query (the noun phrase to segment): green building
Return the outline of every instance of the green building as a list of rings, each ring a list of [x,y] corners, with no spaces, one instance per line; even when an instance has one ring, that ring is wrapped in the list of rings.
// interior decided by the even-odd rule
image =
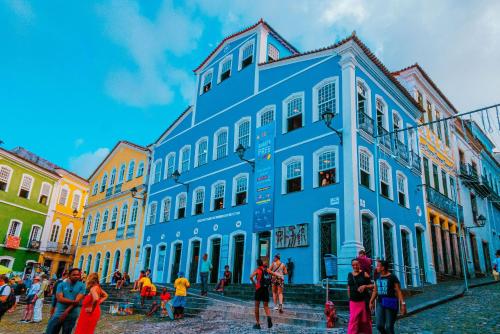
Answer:
[[[60,178],[57,174],[20,157],[11,152],[0,148],[0,264],[10,268],[15,272],[22,272],[38,263],[40,242],[49,207],[50,201],[55,182]]]

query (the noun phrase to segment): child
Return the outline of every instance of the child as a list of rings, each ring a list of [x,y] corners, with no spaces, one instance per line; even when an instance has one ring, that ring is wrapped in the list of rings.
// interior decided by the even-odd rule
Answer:
[[[170,302],[171,296],[167,289],[168,288],[163,288],[162,291],[161,295],[160,293],[161,311],[161,315],[162,317],[166,317],[168,316],[167,307],[169,308],[171,307],[171,303]]]
[[[173,299],[174,315],[174,319],[182,319],[184,315],[184,308],[186,304],[187,289],[191,286],[189,282],[185,277],[183,272],[178,272],[178,278],[174,281],[175,293],[175,298]]]

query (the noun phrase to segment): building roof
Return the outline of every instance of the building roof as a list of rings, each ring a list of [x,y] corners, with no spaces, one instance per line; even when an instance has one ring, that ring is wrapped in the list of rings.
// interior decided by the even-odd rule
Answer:
[[[158,143],[169,131],[175,127],[180,119],[184,116],[191,111],[192,105],[188,105],[184,110],[170,125],[158,138],[155,142],[154,140],[154,144]]]
[[[267,28],[272,35],[281,42],[283,46],[284,46],[290,51],[295,54],[300,52],[296,48],[287,41],[277,32],[266,22],[261,18],[258,22],[244,29],[226,37],[221,41],[218,45],[202,62],[198,67],[193,70],[193,72],[196,72],[204,66],[214,54],[216,54],[228,40],[243,34],[261,25]]]
[[[438,87],[430,77],[417,62],[414,64],[407,67],[392,73],[395,76],[402,74],[402,73],[412,69],[417,69],[422,75],[425,79],[433,88],[439,95],[450,107],[455,113],[459,113],[457,109],[455,107],[444,94]]]
[[[52,176],[58,178],[60,177],[55,171],[38,164],[23,156],[15,153],[15,152],[0,148],[0,152],[2,152],[5,154],[12,156],[21,160],[35,167],[40,169],[44,172],[48,173]]]

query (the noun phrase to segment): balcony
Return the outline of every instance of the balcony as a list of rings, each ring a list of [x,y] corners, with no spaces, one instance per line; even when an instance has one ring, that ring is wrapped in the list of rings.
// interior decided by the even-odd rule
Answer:
[[[459,170],[459,175],[464,185],[475,190],[478,196],[485,198],[494,194],[488,183],[486,178],[483,175],[479,176],[477,171],[472,164],[466,164],[460,161]]]
[[[110,197],[113,193],[113,187],[111,187],[106,190],[106,194],[105,196],[106,198]]]
[[[27,247],[29,250],[36,251],[40,249],[40,241],[38,240],[30,240]]]
[[[387,130],[380,126],[378,126],[377,129],[378,134],[379,138],[380,145],[384,147],[390,151],[391,149],[391,143],[390,136]]]
[[[88,235],[84,235],[83,234],[82,239],[81,245],[83,246],[87,245],[88,239]]]
[[[400,141],[396,138],[394,141],[394,150],[396,154],[396,157],[403,161],[407,163],[409,162],[409,153],[406,145]]]
[[[457,220],[457,208],[455,202],[439,192],[432,188],[428,186],[426,188],[427,202],[431,204],[438,209],[449,216],[453,217]],[[463,208],[458,204],[458,219],[463,222]]]
[[[135,236],[135,224],[131,225],[129,225],[127,229],[126,236],[127,240],[129,238],[134,238]]]
[[[123,240],[124,238],[125,230],[125,226],[121,226],[120,228],[119,226],[116,232],[116,240]]]
[[[421,174],[421,157],[415,152],[411,151],[410,153],[411,161],[411,168]]]
[[[97,233],[93,233],[90,235],[90,239],[89,244],[91,245],[96,243],[96,239]]]
[[[114,194],[120,193],[122,188],[122,183],[118,184],[115,186]]]
[[[372,136],[374,135],[374,124],[373,119],[363,112],[358,112],[358,118],[359,128],[368,134]]]
[[[48,242],[48,243],[45,249],[46,252],[50,252],[69,255],[74,255],[75,253],[75,246],[69,245],[62,243],[52,242]]]

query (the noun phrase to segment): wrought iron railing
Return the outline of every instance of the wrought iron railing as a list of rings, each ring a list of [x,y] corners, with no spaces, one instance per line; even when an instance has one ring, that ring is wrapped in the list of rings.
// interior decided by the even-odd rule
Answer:
[[[416,152],[412,151],[410,152],[411,160],[411,166],[412,168],[420,173],[421,173],[421,158]]]
[[[82,236],[82,240],[81,244],[82,246],[87,245],[89,235],[88,237],[88,235],[84,235]]]
[[[127,227],[126,237],[127,239],[129,238],[133,238],[135,235],[135,226],[137,225],[133,224]]]
[[[97,233],[92,233],[90,236],[89,244],[95,244],[96,240]]]
[[[394,150],[396,154],[397,157],[405,161],[405,162],[409,162],[409,153],[406,145],[398,139],[396,138],[394,141]]]
[[[113,193],[113,187],[111,187],[106,190],[106,194],[105,196],[106,198],[111,196]]]
[[[40,244],[41,244],[39,240],[30,240],[27,246],[28,249],[31,250],[39,250],[40,248]]]
[[[120,226],[122,227],[118,227],[116,234],[116,240],[120,240],[124,239],[125,230],[125,226]]]
[[[366,132],[367,133],[373,136],[374,134],[374,124],[373,119],[363,112],[358,112],[358,118],[359,128]]]
[[[389,150],[391,150],[391,141],[390,136],[388,131],[381,126],[378,126],[377,128],[377,132],[379,137],[379,141],[382,146]]]
[[[45,251],[63,254],[71,255],[75,253],[75,246],[69,245],[64,243],[52,242],[48,242],[46,248],[45,246]]]
[[[118,184],[115,186],[114,194],[120,193],[122,188],[122,183]]]
[[[456,203],[452,200],[431,187],[427,186],[426,189],[427,201],[433,205],[446,214],[453,217],[458,218],[461,222],[463,219],[463,208],[458,204],[458,213],[459,217],[457,217],[457,210]]]

